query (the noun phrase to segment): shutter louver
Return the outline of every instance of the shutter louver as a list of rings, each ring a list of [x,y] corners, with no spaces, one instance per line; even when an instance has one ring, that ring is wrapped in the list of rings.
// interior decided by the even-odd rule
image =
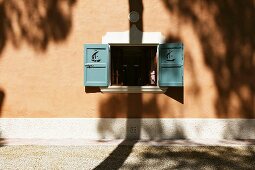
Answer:
[[[108,44],[85,44],[84,47],[84,85],[87,86],[100,86],[104,87],[109,85],[109,49]]]
[[[160,44],[159,47],[159,86],[183,86],[183,77],[184,69],[183,71],[184,65],[184,57],[183,44],[181,43],[170,43],[166,44]]]

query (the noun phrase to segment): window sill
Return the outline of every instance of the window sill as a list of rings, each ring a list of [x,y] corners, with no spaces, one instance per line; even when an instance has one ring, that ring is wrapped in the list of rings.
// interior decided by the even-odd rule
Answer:
[[[167,89],[166,87],[152,86],[109,86],[107,87],[100,87],[101,91],[101,92],[106,93],[165,93]]]

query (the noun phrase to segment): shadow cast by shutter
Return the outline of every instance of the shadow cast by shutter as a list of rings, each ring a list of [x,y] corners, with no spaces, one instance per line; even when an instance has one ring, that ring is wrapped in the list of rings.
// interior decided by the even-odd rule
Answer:
[[[184,88],[183,86],[181,87],[168,87],[167,91],[165,92],[165,96],[166,95],[171,98],[177,101],[182,104],[184,104]]]
[[[99,87],[91,87],[85,86],[84,90],[85,90],[86,93],[101,93],[101,91]]]

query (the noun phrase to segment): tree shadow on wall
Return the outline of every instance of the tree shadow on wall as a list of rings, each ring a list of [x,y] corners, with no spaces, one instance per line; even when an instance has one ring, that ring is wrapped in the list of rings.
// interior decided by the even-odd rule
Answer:
[[[154,119],[156,118],[160,118],[160,112],[156,95],[154,95],[147,101],[142,101],[142,94],[111,94],[108,99],[102,101],[99,105],[99,110],[100,118],[112,118],[109,120],[103,119],[99,122],[98,126],[98,130],[103,139],[107,134],[115,135],[113,137],[118,139],[124,137],[124,141],[120,143],[104,161],[98,165],[95,169],[119,169],[132,152],[133,148],[141,136],[141,131],[143,130],[149,139],[149,140],[162,139],[163,134],[163,130],[162,125],[159,119]],[[114,118],[126,118],[126,122],[125,127],[120,127],[120,125],[110,120]],[[154,118],[150,121],[143,123],[141,118],[148,117]]]
[[[99,114],[100,118],[106,118],[99,122],[98,127],[98,131],[101,135],[102,140],[109,134],[113,135],[113,138],[120,139],[120,138],[139,139],[141,130],[145,132],[147,137],[152,140],[155,139],[159,139],[163,136],[163,132],[161,123],[159,117],[160,119],[162,111],[159,107],[158,95],[154,94],[150,96],[146,96],[142,94],[109,94],[109,98],[108,96],[107,99],[103,100],[99,103]],[[117,123],[113,120],[116,118],[127,118],[126,127],[116,127]],[[154,118],[150,122],[148,121],[142,125],[143,129],[141,129],[142,121],[136,121],[142,118]],[[127,134],[123,133],[125,128]],[[142,100],[145,96],[146,100]],[[111,118],[108,121],[107,118]]]
[[[141,136],[141,132],[143,112],[145,107],[144,106],[142,98],[142,94],[118,94],[116,95],[111,95],[104,103],[100,103],[100,118],[104,118],[107,117],[111,118],[115,118],[123,116],[126,118],[125,134],[124,141],[119,144],[105,160],[98,165],[95,169],[117,169],[121,168],[124,163],[131,153],[133,148]],[[129,12],[130,14],[135,11],[139,14],[139,18],[140,18],[138,22],[130,22],[130,27],[129,38],[131,44],[141,44],[143,35],[143,5],[142,0],[129,0]],[[113,122],[108,123],[110,124],[106,124],[100,120],[98,128],[99,132],[104,136],[105,131],[110,131],[114,136],[116,130],[112,129],[113,127]],[[159,110],[156,106],[153,113],[155,118],[159,114]],[[147,134],[151,134],[150,128],[144,128],[149,133]],[[158,128],[161,127],[159,122],[156,122]],[[122,137],[120,133],[117,137],[118,138]],[[148,135],[151,137],[155,136],[154,135]],[[161,133],[162,129],[158,132]],[[157,106],[155,102],[154,105]],[[153,100],[154,102],[157,100]]]
[[[254,32],[255,28],[255,24],[254,20],[255,16],[255,5],[253,0],[239,1],[223,1],[219,0],[211,1],[202,0],[186,1],[182,1],[162,0],[171,14],[177,16],[178,18],[179,27],[185,28],[186,24],[190,24],[195,32],[196,35],[202,48],[203,55],[206,66],[212,71],[215,85],[218,94],[215,105],[217,116],[221,118],[227,118],[235,112],[235,116],[246,118],[255,118],[254,104],[255,86],[255,78],[254,74],[255,66],[255,36]],[[174,35],[169,35],[168,39],[175,37],[183,40],[186,38],[179,34]],[[199,93],[199,85],[195,84],[196,91]],[[192,64],[194,59],[190,58]],[[193,72],[194,80],[196,77]]]
[[[141,119],[131,119],[133,118],[140,117],[141,115],[141,104],[142,106],[141,94],[129,94],[125,97],[127,97],[127,104],[126,102],[127,108],[126,112],[127,114],[126,127],[126,131],[124,141],[119,144],[104,161],[99,164],[95,169],[119,169],[124,163],[131,153],[134,146],[140,138],[141,124]],[[106,127],[106,129],[112,128],[112,124],[108,124],[108,126],[101,121],[99,123],[103,128],[100,129],[104,131],[104,127]],[[118,111],[115,107],[115,109],[108,109],[113,111],[111,115],[111,116],[116,117],[118,116]],[[139,107],[134,107],[134,103],[136,103],[138,102]],[[108,101],[112,101],[116,102],[116,99],[112,99]],[[121,105],[121,104],[118,100],[115,104],[116,105],[117,103]],[[107,108],[111,105],[106,105]],[[101,107],[100,109],[105,106],[100,106]],[[112,130],[112,131],[114,135],[114,130]],[[101,112],[104,113],[108,113],[106,112]],[[104,116],[99,116],[102,117]]]
[[[98,130],[103,139],[108,133],[112,134],[116,138],[120,138],[124,137],[124,141],[119,144],[104,161],[99,164],[95,169],[117,169],[121,168],[126,160],[132,152],[135,145],[141,136],[141,132],[143,129],[150,140],[157,139],[162,139],[163,133],[163,128],[159,118],[161,111],[158,105],[158,96],[153,94],[148,101],[143,101],[143,94],[110,94],[108,98],[102,101],[99,105],[99,110],[100,118],[112,118],[109,120],[103,119],[99,122],[98,126]],[[132,19],[129,23],[129,34],[130,44],[141,44],[143,37],[143,5],[142,0],[129,0],[129,12],[130,14],[135,11],[139,14],[139,20],[136,22],[132,22]],[[117,127],[120,129],[114,129],[115,120],[110,120],[113,118],[126,118],[126,123],[125,127]],[[95,88],[85,88],[86,92],[96,92],[99,90]],[[150,121],[147,121],[146,124],[141,121],[143,117],[150,118],[154,118]],[[123,136],[123,129],[125,128],[125,136]]]
[[[50,42],[54,42],[58,43],[66,39],[70,32],[72,25],[72,8],[76,2],[76,0],[46,0],[42,1],[26,0],[21,0],[17,1],[11,0],[2,0],[0,3],[0,55],[9,41],[17,48],[20,47],[21,43],[25,42],[32,47],[37,51],[45,51],[47,48]]]

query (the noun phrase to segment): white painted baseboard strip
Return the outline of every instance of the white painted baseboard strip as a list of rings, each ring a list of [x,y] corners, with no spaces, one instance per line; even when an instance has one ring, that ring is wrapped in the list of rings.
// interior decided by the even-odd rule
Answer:
[[[255,119],[173,119],[169,118],[159,119],[154,118],[138,119],[132,119],[118,118],[117,119],[111,118],[0,118],[0,130],[1,138],[12,139],[82,139],[92,140],[109,139],[119,139],[130,138],[130,139],[138,137],[143,140],[185,139],[194,140],[198,140],[211,139],[215,140],[250,139],[255,139]]]

